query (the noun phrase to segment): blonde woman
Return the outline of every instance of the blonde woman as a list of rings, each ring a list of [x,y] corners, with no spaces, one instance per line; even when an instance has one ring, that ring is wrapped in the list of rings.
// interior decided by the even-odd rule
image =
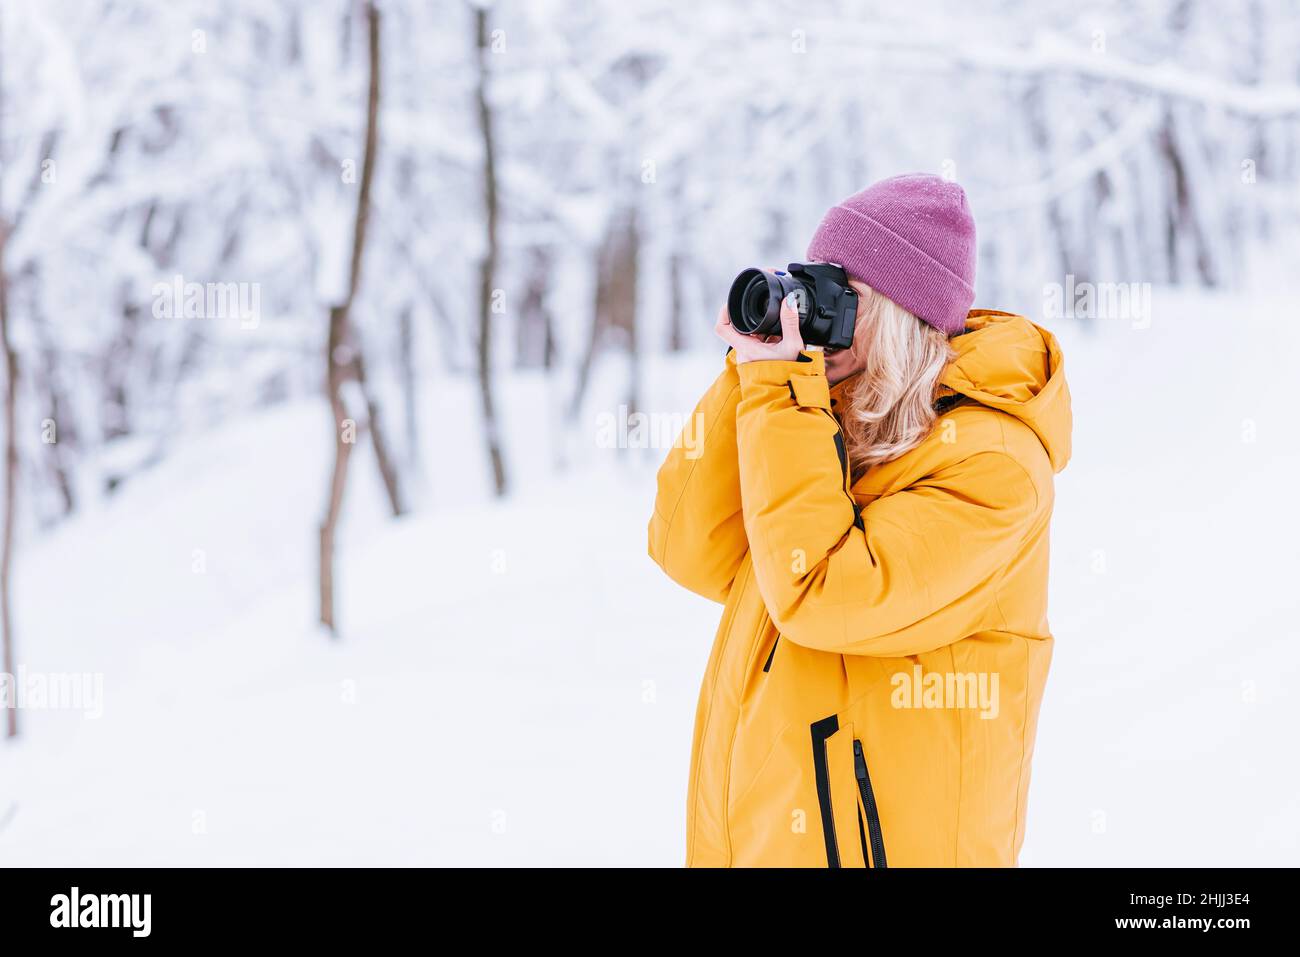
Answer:
[[[1052,335],[1019,315],[974,310],[975,230],[963,190],[935,176],[909,175],[883,180],[828,211],[809,246],[808,259],[841,264],[859,295],[852,347],[831,353],[803,346],[794,309],[783,307],[779,341],[740,335],[722,310],[716,331],[731,347],[724,370],[696,409],[706,426],[702,449],[674,448],[660,470],[649,552],[672,580],[725,606],[700,693],[687,795],[687,863],[696,866],[1014,866],[1022,843],[1036,722],[1053,646],[1047,620],[1048,532],[1055,476],[1069,459],[1071,416],[1060,351]]]

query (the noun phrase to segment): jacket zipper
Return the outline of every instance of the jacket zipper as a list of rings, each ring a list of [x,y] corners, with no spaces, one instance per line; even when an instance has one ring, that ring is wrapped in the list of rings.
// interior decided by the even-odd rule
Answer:
[[[842,473],[842,487],[851,506],[853,517],[853,525],[861,530],[865,530],[859,507],[849,488],[850,468],[848,456],[843,433],[838,420],[831,411],[826,410],[826,414],[831,418],[837,428],[833,438]]]
[[[780,635],[778,634],[773,643],[770,651],[762,670],[765,673],[769,673],[773,662],[776,649],[780,639]]]
[[[862,800],[862,805],[866,813],[866,834],[862,832],[860,819],[860,836],[863,842],[864,857],[866,855],[869,836],[871,866],[878,868],[887,867],[883,836],[879,814],[869,776],[863,748],[860,740],[855,739],[853,743],[855,772]]]
[[[828,761],[825,741],[838,731],[838,716],[832,715],[811,725],[812,751],[815,784],[821,819],[828,868],[837,868],[841,867],[835,830],[831,799]]]

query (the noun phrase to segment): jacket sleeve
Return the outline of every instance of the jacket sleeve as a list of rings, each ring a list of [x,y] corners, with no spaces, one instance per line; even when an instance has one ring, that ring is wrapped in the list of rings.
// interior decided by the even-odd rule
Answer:
[[[746,363],[739,367],[738,448],[744,519],[758,587],[771,616],[785,638],[806,647],[844,654],[892,657],[922,653],[964,638],[994,598],[980,594],[1014,556],[1037,513],[1037,491],[1022,466],[1001,450],[979,451],[903,490],[879,498],[860,509],[851,495],[838,423],[832,415],[822,353],[805,353],[800,362],[771,361]]]
[[[659,471],[654,511],[649,524],[649,554],[670,578],[694,592],[720,602],[725,600],[748,548],[741,511],[739,475],[736,445],[736,408],[739,395],[739,380],[733,354],[729,354],[723,371],[701,399]]]

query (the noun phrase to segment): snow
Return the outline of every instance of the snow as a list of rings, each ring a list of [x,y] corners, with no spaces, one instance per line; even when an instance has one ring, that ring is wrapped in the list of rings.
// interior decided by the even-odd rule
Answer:
[[[66,710],[25,711],[23,738],[0,747],[0,854],[13,865],[459,864],[676,865],[683,859],[684,795],[695,701],[719,608],[670,584],[643,554],[657,452],[598,449],[593,417],[584,420],[568,472],[551,473],[543,379],[515,375],[502,391],[521,488],[504,504],[488,503],[472,386],[452,378],[431,385],[422,419],[431,434],[433,492],[420,513],[388,520],[368,448],[354,462],[340,557],[342,639],[333,641],[313,628],[315,530],[327,464],[327,412],[311,402],[284,405],[189,442],[110,501],[31,545],[17,571],[20,659],[29,671],[103,673],[103,717]],[[1289,478],[1300,468],[1287,368],[1300,336],[1282,297],[1258,302],[1156,289],[1150,329],[1115,320],[1059,327],[1076,409],[1075,459],[1059,480],[1053,544],[1052,623],[1058,642],[1040,725],[1023,865],[1293,864],[1300,839],[1300,784],[1294,740],[1300,656],[1295,630],[1299,511]],[[687,410],[719,361],[708,354],[653,361],[651,408]]]
[[[1299,725],[1294,687],[1300,671],[1296,634],[1299,506],[1289,488],[1300,465],[1300,448],[1291,416],[1290,361],[1300,334],[1288,320],[1290,298],[1200,297],[1157,290],[1151,330],[1103,322],[1096,337],[1065,342],[1076,420],[1075,461],[1060,478],[1053,534],[1052,624],[1058,640],[1040,728],[1023,865],[1293,865],[1300,842],[1300,782],[1293,733]]]
[[[19,358],[14,593],[18,657],[25,675],[88,674],[104,714],[31,706],[18,741],[0,740],[0,862],[44,864],[367,863],[679,864],[694,702],[719,610],[669,584],[643,554],[655,466],[664,452],[601,447],[621,402],[680,420],[719,366],[711,316],[736,269],[795,258],[828,205],[888,174],[931,170],[964,185],[980,229],[978,303],[1040,314],[1046,289],[1112,281],[1236,287],[1251,295],[1157,289],[1152,323],[1059,321],[1077,408],[1076,459],[1060,481],[1051,602],[1058,647],[1042,716],[1024,864],[1295,863],[1300,779],[1295,756],[1297,431],[1293,423],[1295,239],[1300,233],[1300,21],[1284,0],[1261,0],[1228,19],[1210,4],[855,3],[763,4],[682,11],[664,0],[605,6],[493,0],[488,98],[496,131],[501,250],[493,285],[493,362],[511,497],[491,502],[475,369],[478,267],[485,239],[472,6],[382,3],[380,138],[368,242],[352,322],[413,514],[393,521],[365,441],[353,460],[338,549],[340,640],[316,630],[316,544],[335,426],[321,398],[323,327],[347,258],[368,86],[366,12],[360,3],[123,3],[116,0],[7,0],[0,9],[0,200],[10,337]],[[595,328],[597,267],[612,226],[634,213],[639,237],[634,369],[626,337],[603,336],[579,424],[563,426]],[[158,319],[159,289],[177,277],[257,295],[256,329],[231,318]],[[552,372],[532,371],[544,315],[554,339]],[[688,356],[663,357],[679,305]]]
[[[303,405],[257,416],[191,445],[125,488],[111,507],[65,526],[32,549],[18,575],[22,662],[30,672],[96,671],[105,675],[102,719],[65,711],[24,711],[24,737],[0,749],[0,813],[13,812],[0,837],[0,856],[10,863],[233,864],[670,862],[680,819],[694,698],[708,648],[708,632],[681,628],[708,604],[663,586],[644,556],[644,514],[652,487],[648,460],[631,472],[591,440],[589,474],[524,492],[503,507],[485,503],[472,387],[454,382],[425,410],[425,422],[458,422],[458,461],[438,456],[433,507],[412,519],[386,523],[368,448],[354,462],[340,562],[344,639],[334,642],[314,629],[315,526],[321,505],[302,489],[324,489],[329,429],[324,410]],[[614,840],[631,802],[663,808],[664,826],[633,829]],[[520,423],[538,405],[536,379],[504,392]]]

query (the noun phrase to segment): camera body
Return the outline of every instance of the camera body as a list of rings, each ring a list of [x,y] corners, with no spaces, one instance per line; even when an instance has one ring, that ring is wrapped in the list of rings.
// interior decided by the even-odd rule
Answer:
[[[847,348],[852,344],[859,296],[850,285],[844,269],[835,263],[789,263],[786,271],[773,273],[757,268],[744,269],[733,282],[728,296],[728,311],[733,327],[744,335],[780,335],[780,307],[786,296],[794,292],[798,306],[800,332],[805,344],[837,349]]]

